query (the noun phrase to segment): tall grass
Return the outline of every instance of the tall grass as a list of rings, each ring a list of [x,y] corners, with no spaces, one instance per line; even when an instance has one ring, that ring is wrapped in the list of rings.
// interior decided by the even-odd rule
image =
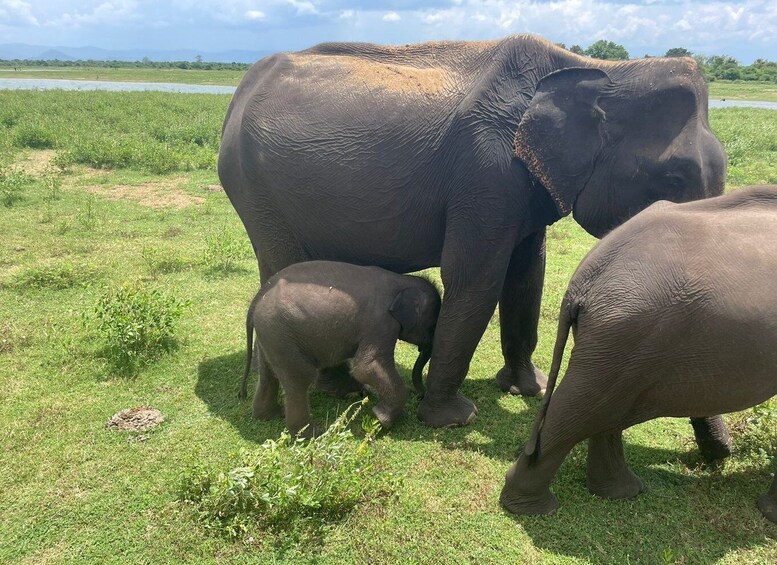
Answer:
[[[130,168],[157,173],[203,169],[215,170],[221,127],[230,95],[180,95],[156,92],[132,92],[0,91],[0,146],[10,150],[53,148],[58,150],[57,165],[81,164],[99,168]]]

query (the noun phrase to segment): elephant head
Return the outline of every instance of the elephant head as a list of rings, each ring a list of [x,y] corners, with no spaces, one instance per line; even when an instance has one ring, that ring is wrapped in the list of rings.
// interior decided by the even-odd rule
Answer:
[[[515,152],[535,178],[550,194],[561,217],[572,212],[577,222],[592,235],[600,237],[658,199],[680,202],[720,195],[724,189],[726,158],[722,146],[709,129],[707,110],[707,89],[694,61],[690,59],[648,60],[605,65],[604,69],[590,67],[572,67],[553,72],[542,78],[519,124],[515,138]]]
[[[435,329],[441,306],[440,293],[432,283],[420,277],[414,277],[420,285],[406,288],[397,293],[389,309],[390,313],[400,324],[400,339],[418,346],[419,350],[419,355],[414,365],[412,375],[413,383],[419,398],[424,397],[423,372],[424,368],[430,359]]]

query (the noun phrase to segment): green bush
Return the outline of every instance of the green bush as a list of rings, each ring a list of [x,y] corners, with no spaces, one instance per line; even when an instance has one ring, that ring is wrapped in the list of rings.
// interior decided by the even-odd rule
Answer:
[[[14,134],[13,143],[16,147],[38,149],[48,149],[54,147],[55,143],[54,137],[51,131],[36,124],[31,124],[17,127]]]
[[[225,227],[220,230],[206,237],[206,247],[203,259],[203,262],[210,271],[217,272],[228,272],[237,270],[237,263],[242,260],[252,258],[253,254],[247,236],[239,236],[229,229]]]
[[[356,442],[349,428],[368,399],[364,399],[345,410],[323,435],[308,441],[292,437],[285,430],[277,440],[268,440],[256,451],[243,453],[235,465],[227,471],[215,472],[195,465],[184,473],[180,489],[180,500],[193,504],[197,509],[200,520],[208,530],[233,538],[246,537],[263,531],[286,536],[318,530],[328,523],[342,518],[359,504],[376,497],[389,495],[397,485],[394,478],[378,474],[370,444],[381,427],[374,419],[364,421],[364,439]]]
[[[134,365],[138,360],[153,358],[173,347],[176,322],[181,316],[189,301],[182,301],[157,289],[150,289],[138,282],[126,282],[117,288],[107,290],[97,301],[94,311],[97,331],[101,334],[113,358],[121,365]]]
[[[7,207],[11,207],[15,203],[23,199],[23,193],[25,186],[29,184],[32,180],[28,175],[21,171],[14,171],[6,169],[0,169],[0,201]]]
[[[95,270],[87,266],[68,263],[61,264],[49,265],[27,268],[15,276],[13,280],[13,286],[20,289],[27,288],[39,290],[44,289],[59,290],[87,284],[95,277]]]

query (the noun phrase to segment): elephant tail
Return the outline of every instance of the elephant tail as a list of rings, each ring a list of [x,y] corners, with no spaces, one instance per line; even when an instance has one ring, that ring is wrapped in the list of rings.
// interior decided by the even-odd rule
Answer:
[[[245,368],[239,391],[239,399],[243,400],[247,398],[247,382],[250,371],[253,354],[253,336],[254,332],[253,315],[256,304],[260,296],[259,292],[252,300],[249,306],[246,317],[246,361]]]
[[[539,457],[540,451],[539,437],[557,380],[570,330],[577,318],[579,303],[568,296],[563,301],[560,314],[556,340],[554,348],[551,368],[548,377],[548,384],[538,413],[534,423],[530,437],[523,451],[532,461]]]

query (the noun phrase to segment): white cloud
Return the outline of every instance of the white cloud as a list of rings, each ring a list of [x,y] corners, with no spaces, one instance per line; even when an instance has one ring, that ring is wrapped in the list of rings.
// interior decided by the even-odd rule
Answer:
[[[259,10],[249,10],[244,13],[247,20],[258,20],[260,21],[265,19],[266,17],[265,13]]]
[[[292,0],[288,0],[288,4],[289,4],[296,9],[296,15],[313,15],[318,13],[317,9],[312,2],[308,1]]]
[[[397,22],[401,20],[402,19],[400,15],[396,12],[391,11],[383,15],[382,20],[386,22]]]
[[[2,0],[0,3],[0,22],[9,25],[20,24],[37,26],[39,23],[37,18],[32,12],[32,8],[30,4],[22,0]]]

